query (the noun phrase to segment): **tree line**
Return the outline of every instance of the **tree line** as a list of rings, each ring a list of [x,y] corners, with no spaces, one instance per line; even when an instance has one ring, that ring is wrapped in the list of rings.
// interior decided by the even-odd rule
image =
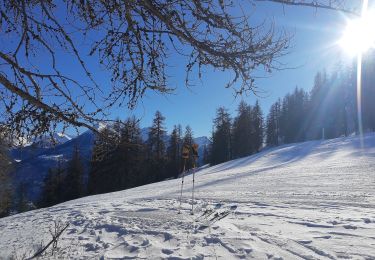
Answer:
[[[6,147],[4,143],[3,137],[0,130],[0,217],[3,217],[9,215],[11,210],[12,196],[12,191],[11,178],[9,174],[10,169],[11,165],[11,160],[8,154]]]
[[[165,126],[165,117],[157,110],[152,125],[149,129],[147,140],[143,141],[139,121],[134,117],[129,118],[122,122],[118,120],[113,126],[104,128],[96,139],[92,151],[92,157],[90,163],[87,183],[83,179],[83,170],[78,149],[76,149],[66,169],[59,163],[55,169],[51,169],[45,181],[41,205],[46,206],[87,195],[104,193],[122,190],[172,178],[177,178],[181,173],[184,163],[186,171],[192,169],[195,165],[191,149],[189,158],[185,162],[182,158],[182,147],[186,146],[191,147],[194,143],[193,132],[190,126],[186,127],[183,134],[181,125],[175,125],[168,138]],[[203,147],[203,162],[213,165],[235,158],[242,157],[259,151],[262,147],[264,132],[262,112],[258,100],[253,107],[242,101],[238,108],[238,115],[232,120],[227,109],[223,107],[218,108],[213,124],[212,143]],[[69,189],[62,188],[69,185]]]
[[[73,152],[72,157],[66,164],[60,157],[55,168],[50,168],[47,175],[44,180],[42,193],[39,201],[37,206],[42,207],[46,207],[60,203],[66,201],[78,198],[86,195],[86,191],[84,183],[84,165],[81,158],[78,146],[75,146]]]
[[[213,165],[241,157],[247,156],[260,151],[263,146],[274,146],[296,142],[301,142],[309,140],[329,139],[360,132],[358,121],[358,106],[360,101],[363,132],[375,132],[375,101],[375,83],[375,51],[367,54],[363,61],[361,77],[361,97],[357,100],[357,71],[356,64],[344,67],[338,63],[329,75],[325,70],[315,74],[313,87],[309,92],[301,88],[296,87],[293,92],[287,94],[272,104],[266,118],[264,118],[258,100],[253,107],[241,100],[236,115],[233,119],[227,109],[223,107],[217,108],[216,115],[213,121],[212,144],[204,154],[204,161]]]
[[[238,107],[236,117],[233,119],[228,111],[225,107],[219,107],[216,112],[216,116],[213,121],[212,142],[211,146],[209,147],[208,160],[204,159],[212,165],[218,164],[229,160],[243,157],[258,152],[262,148],[264,134],[263,117],[263,113],[257,100],[254,106],[248,105],[245,101],[241,101]]]
[[[358,105],[361,106],[360,114],[362,118],[362,122],[361,127],[364,132],[371,132],[375,131],[375,105],[373,101],[375,98],[375,90],[374,86],[375,78],[375,69],[374,62],[375,52],[368,55],[363,64],[363,70],[361,76],[361,97],[357,99],[357,73],[355,65],[344,68],[339,65],[334,69],[330,75],[325,71],[319,72],[315,75],[314,84],[310,92],[304,90],[296,87],[293,93],[287,94],[284,98],[277,101],[272,105],[266,120],[266,145],[271,146],[287,143],[321,139],[329,139],[360,132],[358,113]]]
[[[184,133],[181,125],[175,125],[168,138],[165,126],[165,117],[157,110],[152,125],[148,130],[148,136],[146,141],[143,140],[139,122],[134,116],[123,121],[118,120],[112,126],[104,128],[96,138],[92,151],[92,157],[89,163],[88,177],[85,182],[83,167],[78,148],[76,148],[71,159],[64,168],[63,163],[58,163],[57,168],[51,169],[45,180],[40,206],[47,206],[88,195],[117,191],[177,177],[181,172],[184,163],[181,157],[181,150],[184,145],[191,147],[194,143],[192,130],[190,126],[186,127]],[[191,157],[186,162],[187,171],[194,166]]]
[[[259,152],[265,146],[274,146],[301,141],[333,138],[359,132],[357,107],[356,66],[345,67],[338,66],[329,75],[325,70],[316,74],[311,92],[297,87],[294,91],[277,100],[270,108],[268,115],[264,117],[258,101],[252,106],[243,101],[239,105],[236,114],[233,118],[225,107],[219,107],[214,118],[210,145],[203,147],[203,162],[213,165]],[[181,125],[175,125],[168,138],[165,126],[165,118],[158,110],[148,131],[147,141],[143,141],[138,119],[132,117],[104,129],[96,139],[89,164],[89,173],[85,173],[78,147],[74,148],[72,159],[67,162],[58,162],[56,167],[50,170],[45,180],[42,198],[38,206],[47,206],[90,194],[95,194],[121,190],[176,177],[181,173],[183,163],[181,152],[183,145],[191,146],[194,142],[192,130],[188,125],[183,133]],[[375,116],[372,112],[375,108],[375,89],[373,85],[375,79],[374,52],[363,61],[361,107],[362,105],[362,127],[365,131],[375,131]],[[1,166],[0,171],[1,198],[0,205],[0,215],[8,215],[13,203],[11,196],[11,181],[7,173],[13,167],[4,145],[0,145]],[[16,204],[22,209],[26,203],[21,196]],[[186,162],[186,169],[191,169],[193,165],[192,156]]]

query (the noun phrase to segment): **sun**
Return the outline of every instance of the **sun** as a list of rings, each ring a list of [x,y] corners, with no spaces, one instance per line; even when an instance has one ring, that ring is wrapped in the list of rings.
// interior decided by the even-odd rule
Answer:
[[[342,37],[339,42],[340,46],[350,55],[357,55],[365,52],[370,49],[375,47],[375,11],[373,10],[371,11],[369,10],[363,14],[359,19],[348,20],[346,28],[343,33]]]

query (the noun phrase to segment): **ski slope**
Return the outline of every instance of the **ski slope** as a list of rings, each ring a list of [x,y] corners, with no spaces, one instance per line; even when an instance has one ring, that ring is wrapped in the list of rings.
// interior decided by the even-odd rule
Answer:
[[[258,154],[200,170],[196,175],[196,194],[195,215],[189,215],[192,180],[192,175],[186,176],[182,210],[182,214],[178,214],[180,179],[161,182],[119,192],[87,197],[54,206],[0,219],[0,257],[29,255],[41,243],[47,244],[51,237],[48,230],[54,219],[71,223],[58,242],[57,253],[44,255],[43,259],[125,259],[129,258],[152,259],[360,259],[375,259],[375,133],[364,136],[364,147],[361,149],[358,137],[351,137],[292,144],[266,150]],[[210,221],[216,214],[225,212],[229,214],[218,221]]]

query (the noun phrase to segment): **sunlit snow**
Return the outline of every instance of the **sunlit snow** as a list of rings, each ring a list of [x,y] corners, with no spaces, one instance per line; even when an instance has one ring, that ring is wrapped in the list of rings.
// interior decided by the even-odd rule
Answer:
[[[58,243],[57,258],[84,259],[115,259],[132,258],[155,259],[163,258],[178,259],[313,259],[374,259],[375,252],[375,134],[364,135],[364,148],[361,149],[359,139],[355,137],[340,138],[326,141],[313,141],[288,145],[266,150],[258,154],[200,170],[196,176],[196,210],[194,215],[189,215],[192,175],[186,176],[182,215],[178,214],[180,179],[156,183],[124,191],[83,198],[54,206],[0,219],[0,253],[2,257],[28,255],[42,242],[46,244],[50,239],[49,228],[56,219],[71,223]],[[202,216],[206,209],[229,212],[228,216],[211,224]],[[48,254],[43,257],[51,260],[52,255]],[[200,228],[206,223],[209,228]]]

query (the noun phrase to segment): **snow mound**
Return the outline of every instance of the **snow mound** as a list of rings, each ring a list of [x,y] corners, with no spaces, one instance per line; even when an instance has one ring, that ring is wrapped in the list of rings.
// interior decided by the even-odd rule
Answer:
[[[200,170],[195,176],[196,198],[194,205],[194,215],[190,215],[192,175],[186,176],[181,211],[179,215],[180,179],[166,181],[118,192],[87,197],[54,206],[0,219],[0,257],[29,255],[33,248],[41,243],[46,244],[50,239],[49,231],[54,219],[71,223],[59,240],[55,258],[62,259],[121,259],[132,258],[155,259],[249,259],[375,259],[375,134],[364,136],[364,148],[357,137],[351,137],[291,144],[265,150],[258,154]],[[43,259],[51,259],[50,250]]]

